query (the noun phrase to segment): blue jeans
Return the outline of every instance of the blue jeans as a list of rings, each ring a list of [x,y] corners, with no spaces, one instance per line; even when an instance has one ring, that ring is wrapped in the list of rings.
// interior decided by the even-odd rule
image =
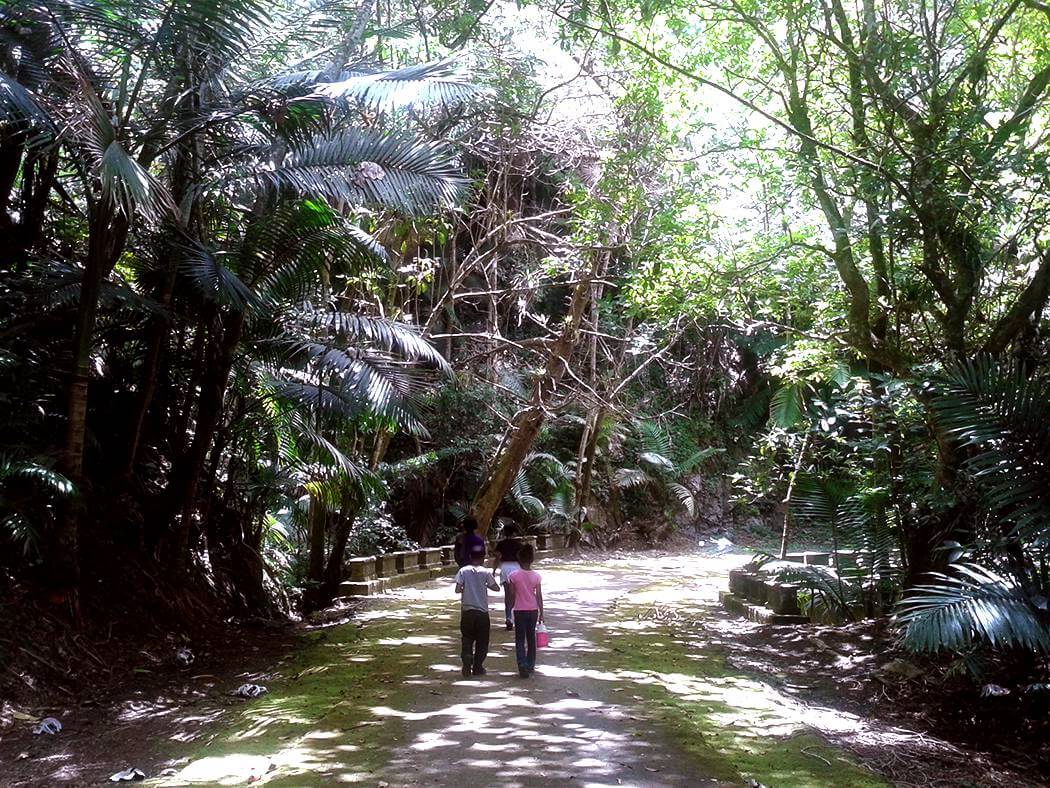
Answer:
[[[518,610],[514,612],[514,623],[517,663],[519,668],[526,668],[531,671],[535,667],[536,657],[536,631],[538,616],[538,610],[527,611]]]

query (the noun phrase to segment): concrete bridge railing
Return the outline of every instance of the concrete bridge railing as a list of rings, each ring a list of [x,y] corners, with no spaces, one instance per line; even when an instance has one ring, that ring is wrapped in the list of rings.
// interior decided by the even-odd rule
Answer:
[[[349,578],[340,584],[340,597],[370,596],[396,588],[426,581],[442,576],[453,576],[458,569],[454,559],[454,545],[445,545],[399,552],[351,558],[346,563],[349,570]],[[543,533],[532,536],[520,537],[521,541],[531,544],[536,550],[538,559],[562,554],[567,551],[567,535],[554,533]],[[493,551],[494,543],[489,543],[489,555]]]

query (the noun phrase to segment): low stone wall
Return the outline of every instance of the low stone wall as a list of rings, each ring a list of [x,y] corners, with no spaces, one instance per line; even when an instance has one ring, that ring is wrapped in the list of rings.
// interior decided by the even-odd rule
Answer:
[[[348,579],[340,584],[340,596],[347,597],[371,596],[400,587],[430,580],[442,576],[453,576],[458,569],[454,559],[454,545],[445,545],[411,551],[401,551],[382,555],[350,558],[346,563],[349,573]],[[566,534],[544,533],[533,536],[522,537],[522,541],[532,544],[536,548],[538,560],[567,553],[567,539]],[[490,542],[489,550],[490,556],[495,545]]]
[[[729,591],[720,592],[720,601],[726,609],[759,623],[776,624],[793,624],[808,623],[839,624],[833,612],[803,614],[800,608],[798,594],[805,583],[788,583],[777,580],[772,573],[761,568],[746,567],[729,571]],[[812,566],[832,567],[845,575],[850,572],[870,572],[873,558],[869,550],[840,550],[836,551],[812,551],[787,553],[786,562]],[[891,575],[899,571],[899,551],[891,551],[888,566],[880,566],[878,573],[868,574],[866,579],[877,579],[881,576]],[[865,612],[862,604],[852,611],[856,618],[864,618]]]

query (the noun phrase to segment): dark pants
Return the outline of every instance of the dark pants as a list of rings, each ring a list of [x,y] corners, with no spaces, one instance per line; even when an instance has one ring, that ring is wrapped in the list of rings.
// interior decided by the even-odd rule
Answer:
[[[531,671],[535,667],[536,657],[536,630],[538,618],[538,610],[531,611],[514,611],[514,623],[517,663],[519,668],[526,668]]]
[[[488,611],[470,610],[462,610],[460,626],[462,637],[461,657],[464,665],[477,669],[481,668],[488,652],[490,636],[490,619]]]

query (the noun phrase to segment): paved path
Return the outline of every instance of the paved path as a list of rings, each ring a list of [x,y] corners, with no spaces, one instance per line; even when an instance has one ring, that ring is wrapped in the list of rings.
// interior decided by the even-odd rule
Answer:
[[[645,787],[748,785],[752,779],[780,788],[845,785],[868,788],[885,784],[823,738],[821,733],[864,729],[863,720],[802,704],[768,684],[730,667],[711,640],[716,631],[694,624],[660,623],[685,611],[730,633],[740,624],[717,609],[717,591],[725,586],[728,569],[744,557],[648,555],[574,564],[540,564],[552,646],[541,651],[535,676],[523,680],[517,675],[511,633],[495,626],[486,677],[464,679],[459,661],[458,602],[449,578],[368,601],[353,623],[319,632],[264,680],[272,691],[188,736],[174,735],[166,764],[176,770],[164,785],[215,784],[422,786],[636,786]],[[490,596],[494,623],[502,620],[502,596]]]
[[[542,784],[680,786],[719,785],[690,768],[690,756],[659,736],[639,713],[622,680],[598,666],[596,657],[610,648],[603,623],[616,599],[659,578],[661,561],[650,559],[630,564],[620,562],[584,568],[542,567],[547,622],[552,631],[552,647],[541,650],[535,676],[523,681],[516,673],[513,633],[494,625],[487,676],[473,679],[458,678],[458,610],[447,585],[405,590],[399,596],[413,611],[410,628],[421,626],[428,635],[409,634],[390,648],[419,651],[421,672],[411,680],[420,689],[417,697],[401,708],[385,708],[376,712],[405,721],[405,737],[394,750],[381,779],[395,784],[528,786]],[[493,625],[502,623],[501,599],[491,596]]]

